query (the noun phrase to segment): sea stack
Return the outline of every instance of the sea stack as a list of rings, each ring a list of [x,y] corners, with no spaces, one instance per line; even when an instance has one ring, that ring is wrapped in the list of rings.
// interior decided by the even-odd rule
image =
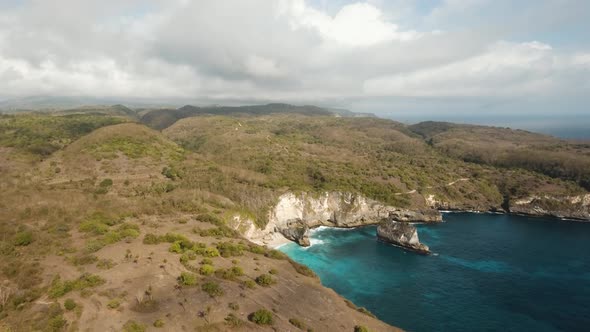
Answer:
[[[378,225],[377,232],[377,236],[379,240],[422,254],[429,254],[430,252],[429,247],[421,243],[420,243],[416,227],[406,222],[398,222],[390,220],[385,220]]]

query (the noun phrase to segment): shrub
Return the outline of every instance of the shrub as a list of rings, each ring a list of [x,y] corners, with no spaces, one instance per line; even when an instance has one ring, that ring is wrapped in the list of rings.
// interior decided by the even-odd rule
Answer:
[[[85,251],[88,253],[93,253],[98,251],[104,247],[105,245],[104,241],[99,239],[95,239],[95,240],[88,241],[85,247]]]
[[[269,274],[276,275],[278,274],[278,270],[277,270],[273,268],[274,269],[269,270]]]
[[[208,257],[216,257],[220,255],[218,250],[216,248],[208,247],[204,249],[203,256]]]
[[[109,187],[113,185],[113,183],[112,179],[108,178],[102,180],[99,185],[100,187],[105,188]]]
[[[159,328],[164,327],[165,323],[162,319],[157,319],[153,324],[154,327]]]
[[[159,238],[159,237],[154,234],[150,233],[149,233],[145,235],[143,240],[143,244],[149,244],[147,245],[154,244],[158,244],[161,242]]]
[[[14,244],[17,246],[27,246],[33,242],[33,235],[31,231],[22,231],[15,234]]]
[[[253,280],[246,280],[242,282],[243,287],[246,288],[250,289],[255,288],[256,284]]]
[[[229,280],[235,280],[236,278],[244,275],[242,268],[237,266],[234,266],[228,269],[220,269],[215,272],[218,277]]]
[[[369,332],[368,328],[364,327],[366,326],[356,325],[354,328],[354,332]]]
[[[96,265],[98,268],[103,269],[110,269],[116,265],[111,259],[100,259]]]
[[[271,276],[266,274],[261,274],[263,275],[258,276],[255,280],[257,284],[264,287],[268,287],[276,282]]]
[[[70,311],[76,308],[77,305],[75,301],[71,299],[66,299],[64,303],[64,308],[69,311]]]
[[[225,324],[232,327],[239,327],[243,325],[245,323],[235,315],[233,313],[229,313],[224,320],[225,320]]]
[[[289,318],[289,323],[290,323],[294,326],[300,329],[305,329],[305,325],[299,320],[296,318],[291,318],[290,320]]]
[[[229,304],[228,302],[228,307],[232,310],[236,311],[239,310],[240,307],[239,304],[238,304],[234,302],[230,302]]]
[[[271,249],[265,253],[265,256],[273,259],[284,260],[282,259],[287,259],[287,256],[283,253],[277,250],[273,249]]]
[[[107,307],[110,309],[117,309],[120,305],[120,300],[118,299],[112,299],[107,303]]]
[[[98,257],[95,256],[90,254],[81,254],[83,255],[79,255],[72,258],[71,261],[74,265],[86,265],[94,263],[98,261]]]
[[[200,263],[202,265],[213,265],[213,261],[209,258],[203,258]]]
[[[239,256],[243,255],[244,246],[243,248],[243,246],[239,244],[235,244],[228,242],[224,242],[220,243],[216,246],[219,251],[221,256],[224,257]]]
[[[182,272],[180,276],[178,278],[179,283],[184,286],[195,286],[197,283],[197,276],[191,273],[186,272]]]
[[[273,322],[273,313],[265,309],[260,309],[255,312],[251,313],[248,317],[249,320],[259,325],[271,325]]]
[[[61,314],[51,318],[48,322],[48,326],[50,327],[50,331],[61,331],[65,326],[67,324],[67,320]]]
[[[144,332],[146,329],[147,328],[143,325],[131,320],[128,320],[123,326],[123,331],[126,332]]]
[[[363,307],[359,307],[358,309],[357,307],[357,311],[364,314],[374,318],[376,318],[376,316],[367,309]]]
[[[208,281],[202,285],[202,290],[207,293],[207,294],[213,298],[218,296],[222,296],[224,293],[223,289],[221,288],[219,284],[213,281]]]
[[[215,268],[213,266],[206,264],[204,265],[202,265],[199,269],[199,273],[202,275],[208,276],[214,273],[215,272]]]
[[[61,277],[56,276],[53,280],[48,291],[49,298],[58,298],[73,290],[84,290],[88,288],[96,287],[105,283],[105,280],[99,276],[90,274],[82,274],[79,278],[75,280],[65,281],[61,281]]]
[[[317,275],[308,267],[304,265],[298,263],[290,259],[289,258],[289,262],[299,274],[310,277],[317,278]]]

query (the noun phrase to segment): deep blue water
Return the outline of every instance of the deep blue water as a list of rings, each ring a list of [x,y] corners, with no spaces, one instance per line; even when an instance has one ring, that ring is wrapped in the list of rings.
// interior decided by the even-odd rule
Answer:
[[[445,222],[437,225],[418,225],[420,241],[430,246],[437,255],[421,256],[375,240],[376,227],[372,226],[350,230],[320,228],[312,234],[312,247],[304,249],[292,243],[280,248],[293,259],[310,267],[319,275],[324,285],[333,289],[356,304],[367,308],[381,319],[393,325],[413,331],[590,331],[590,223],[583,223],[505,215],[458,213],[444,214]]]

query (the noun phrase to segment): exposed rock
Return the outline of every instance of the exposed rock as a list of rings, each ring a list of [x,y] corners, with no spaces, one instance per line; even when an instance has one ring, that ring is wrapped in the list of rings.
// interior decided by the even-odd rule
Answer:
[[[299,244],[300,245],[305,247],[310,246],[309,233],[309,228],[303,221],[299,221],[289,223],[284,227],[278,229],[281,234],[286,238]]]
[[[509,207],[511,213],[538,216],[548,216],[562,218],[584,220],[590,220],[590,194],[585,195],[561,197],[549,196],[545,196],[541,197],[537,196],[533,196],[511,201]]]
[[[381,240],[404,248],[413,251],[423,254],[430,254],[429,247],[419,242],[417,228],[407,222],[398,222],[387,220],[379,224],[377,231],[377,237]]]
[[[238,230],[246,237],[253,242],[264,245],[276,243],[278,234],[303,245],[308,243],[307,229],[323,226],[346,228],[376,224],[388,217],[390,211],[398,210],[394,207],[385,205],[357,194],[337,192],[326,192],[321,194],[299,193],[287,193],[280,196],[275,206],[269,212],[267,226],[263,229],[258,229],[251,220],[240,216],[235,216],[232,224],[233,228]]]
[[[425,209],[423,210],[418,210],[414,211],[410,210],[397,210],[389,212],[389,219],[394,221],[405,222],[425,222],[427,223],[442,222],[442,214],[438,210],[430,209]]]

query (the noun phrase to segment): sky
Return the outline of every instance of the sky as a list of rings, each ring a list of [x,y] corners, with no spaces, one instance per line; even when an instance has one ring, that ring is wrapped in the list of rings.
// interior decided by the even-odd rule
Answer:
[[[223,104],[271,102],[286,102],[340,107],[406,119],[439,118],[534,117],[590,117],[590,0],[374,0],[369,1],[323,0],[226,0],[204,1],[172,0],[0,0],[0,99],[34,96],[79,96],[184,100]]]

